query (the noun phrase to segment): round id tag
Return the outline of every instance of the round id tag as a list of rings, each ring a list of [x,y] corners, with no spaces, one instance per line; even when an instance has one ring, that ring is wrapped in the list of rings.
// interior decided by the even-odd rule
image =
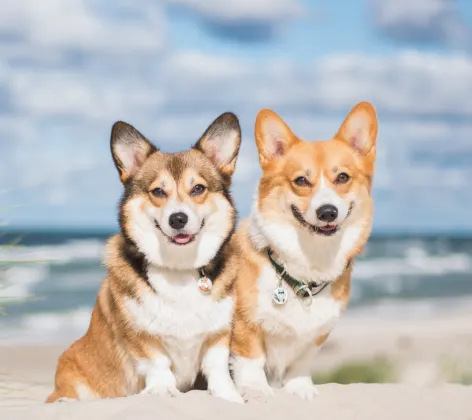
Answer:
[[[212,289],[212,282],[208,277],[204,276],[202,278],[201,276],[197,282],[197,284],[200,290],[205,292],[213,290]]]
[[[286,289],[280,286],[274,290],[273,295],[273,302],[279,305],[282,305],[286,303],[288,298],[288,293]]]

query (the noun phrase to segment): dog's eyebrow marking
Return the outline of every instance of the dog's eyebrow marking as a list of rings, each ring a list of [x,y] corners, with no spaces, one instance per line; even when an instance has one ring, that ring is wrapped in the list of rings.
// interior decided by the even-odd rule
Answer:
[[[332,170],[333,172],[337,172],[338,170],[338,166],[334,166]]]
[[[164,188],[166,187],[166,184],[165,179],[162,179],[160,182],[161,187]]]
[[[195,177],[192,176],[190,179],[190,184],[193,185],[195,181]]]
[[[311,173],[310,169],[306,169],[305,172],[305,174],[308,178],[311,174]]]

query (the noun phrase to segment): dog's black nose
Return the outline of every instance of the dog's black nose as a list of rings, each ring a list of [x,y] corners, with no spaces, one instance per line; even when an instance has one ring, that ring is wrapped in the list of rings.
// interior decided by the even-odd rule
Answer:
[[[185,213],[181,212],[177,212],[179,213],[174,213],[170,215],[169,220],[169,224],[173,229],[178,230],[182,229],[186,225],[188,221],[188,217]]]
[[[323,205],[316,210],[316,214],[319,220],[325,222],[329,223],[334,221],[337,218],[338,214],[338,210],[335,206],[331,205]]]

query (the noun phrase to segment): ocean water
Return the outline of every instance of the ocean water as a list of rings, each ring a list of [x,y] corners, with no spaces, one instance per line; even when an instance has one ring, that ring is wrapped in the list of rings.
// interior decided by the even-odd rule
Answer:
[[[0,244],[11,244],[12,240],[21,238],[21,247],[0,247],[0,261],[19,260],[20,264],[0,266],[0,275],[3,280],[0,287],[0,300],[4,305],[3,313],[0,317],[0,340],[12,340],[24,342],[48,342],[76,338],[85,332],[100,284],[106,274],[101,262],[108,233],[78,232],[10,232],[0,238]],[[356,260],[352,284],[352,295],[348,311],[375,316],[392,316],[406,318],[456,309],[461,305],[472,307],[472,238],[465,238],[441,236],[415,237],[372,236],[363,256]]]

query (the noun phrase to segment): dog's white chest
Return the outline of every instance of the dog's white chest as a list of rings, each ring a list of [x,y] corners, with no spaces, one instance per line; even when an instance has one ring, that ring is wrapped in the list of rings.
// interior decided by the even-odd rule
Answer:
[[[207,337],[230,327],[232,312],[232,299],[228,297],[218,301],[213,300],[210,292],[203,292],[198,288],[197,283],[199,277],[197,272],[189,271],[174,271],[151,269],[147,275],[155,291],[146,292],[138,301],[129,299],[127,303],[127,308],[136,329],[158,336],[164,345],[172,362],[174,373],[179,383],[186,384],[193,381],[200,368],[200,360],[202,347]]]
[[[272,301],[273,290],[278,286],[278,278],[274,270],[270,265],[265,264],[258,281],[258,305],[257,320],[264,330],[266,339],[267,359],[266,363],[268,371],[282,375],[290,365],[311,347],[314,347],[316,338],[330,331],[334,326],[342,311],[342,303],[333,298],[331,292],[330,284],[319,294],[314,297],[310,306],[297,298],[290,287],[283,282],[283,287],[288,291],[288,301],[281,306]]]

